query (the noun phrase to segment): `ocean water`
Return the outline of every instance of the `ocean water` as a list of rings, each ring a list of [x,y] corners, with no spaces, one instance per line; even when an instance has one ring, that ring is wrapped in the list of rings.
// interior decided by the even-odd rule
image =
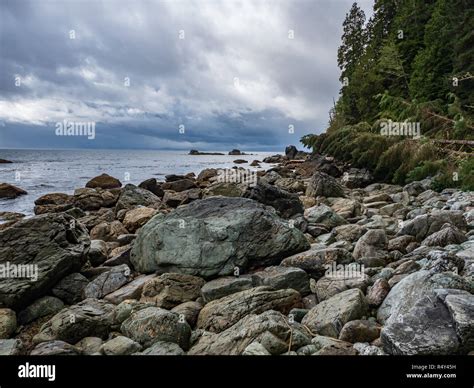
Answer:
[[[0,183],[10,183],[27,191],[28,195],[21,196],[15,199],[0,199],[0,211],[9,211],[32,215],[35,200],[44,194],[58,192],[72,194],[76,188],[84,187],[88,180],[102,173],[106,173],[121,180],[122,184],[131,183],[137,185],[146,179],[153,178],[164,181],[166,174],[184,174],[192,172],[196,174],[207,168],[229,168],[236,165],[232,162],[237,159],[243,159],[250,162],[256,159],[260,161],[267,156],[275,154],[270,152],[252,152],[247,155],[238,156],[224,155],[188,155],[187,151],[115,150],[0,150],[0,159],[12,160],[14,164],[0,164]],[[239,164],[245,168],[259,170],[246,164]],[[267,169],[272,165],[261,163],[262,169]]]

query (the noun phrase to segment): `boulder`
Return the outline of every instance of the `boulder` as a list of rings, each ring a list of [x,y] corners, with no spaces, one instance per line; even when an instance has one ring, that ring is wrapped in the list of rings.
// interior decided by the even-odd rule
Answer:
[[[306,196],[315,197],[319,196],[330,197],[345,197],[344,191],[341,185],[337,181],[337,180],[329,175],[322,172],[316,172],[311,178],[308,183],[306,191]]]
[[[383,257],[387,256],[385,250],[387,249],[388,241],[385,231],[381,229],[373,229],[366,232],[357,242],[353,251],[353,255],[355,259],[368,258]]]
[[[346,323],[342,329],[339,336],[340,340],[352,343],[361,342],[371,342],[380,337],[381,327],[378,323],[368,320],[355,320]]]
[[[450,355],[458,353],[460,346],[459,340],[448,310],[439,299],[432,295],[422,296],[414,305],[412,305],[408,310],[397,315],[395,319],[389,321],[384,327],[381,333],[381,338],[384,351],[389,354],[396,355]]]
[[[21,355],[21,354],[23,350],[23,345],[20,339],[0,339],[0,356],[12,356]]]
[[[268,286],[275,290],[282,289],[293,289],[299,292],[303,296],[304,296],[310,293],[309,278],[306,272],[299,268],[280,266],[272,266],[264,269],[264,270],[256,272],[252,275],[253,284],[260,286]]]
[[[141,275],[137,277],[132,281],[128,283],[116,290],[106,295],[104,299],[116,305],[128,299],[139,299],[142,293],[143,287],[147,282],[156,276],[152,274],[150,275]]]
[[[122,184],[119,180],[106,174],[101,174],[101,175],[93,178],[89,181],[87,182],[85,187],[88,188],[95,188],[110,189],[119,188],[123,185]]]
[[[471,281],[451,272],[445,272],[437,273],[433,271],[425,270],[420,270],[406,276],[391,289],[384,301],[378,310],[377,315],[378,322],[384,323],[393,319],[407,312],[424,296],[434,290],[440,288],[446,288],[464,290],[470,292],[474,292],[474,285]]]
[[[26,195],[27,193],[26,191],[17,187],[16,186],[5,183],[0,183],[0,199],[12,199],[17,198],[17,197],[22,195]]]
[[[177,314],[182,317],[188,322],[191,327],[194,327],[197,321],[199,313],[203,306],[200,302],[194,301],[189,301],[178,305],[171,309],[171,311]]]
[[[444,224],[440,230],[431,234],[422,241],[421,244],[427,246],[436,246],[443,247],[447,245],[454,244],[458,245],[466,241],[467,241],[467,237],[456,227],[450,224]]]
[[[138,343],[124,336],[118,336],[104,343],[101,347],[101,352],[106,355],[129,355],[137,352],[141,350],[142,346]]]
[[[164,191],[160,184],[159,184],[155,178],[151,178],[144,181],[139,184],[138,187],[147,190],[151,192],[155,195],[160,198],[162,198],[164,194]]]
[[[199,315],[197,325],[200,328],[213,332],[220,332],[228,328],[236,323],[245,316],[251,314],[258,314],[268,310],[276,310],[286,314],[294,307],[298,307],[301,303],[301,295],[296,291],[291,289],[279,290],[273,290],[268,287],[258,287],[239,292],[211,302],[204,306]]]
[[[115,212],[117,213],[123,209],[130,209],[139,206],[151,207],[155,207],[160,204],[160,200],[158,196],[147,190],[142,188],[137,187],[131,184],[127,184],[122,190],[115,207]]]
[[[184,355],[185,353],[176,343],[170,342],[158,341],[143,351],[139,353],[135,353],[135,355],[161,356],[173,356]]]
[[[281,263],[282,266],[301,268],[309,274],[313,278],[317,279],[323,276],[326,272],[334,263],[339,264],[347,264],[353,261],[351,253],[343,248],[322,248],[315,244],[310,250],[287,257]]]
[[[91,243],[88,255],[89,262],[94,266],[97,266],[102,264],[107,260],[108,256],[108,250],[106,242],[102,240],[91,240]]]
[[[304,211],[304,215],[310,224],[319,224],[323,225],[329,229],[329,230],[333,228],[347,223],[347,221],[342,217],[335,212],[329,206],[322,204],[309,208]]]
[[[79,302],[83,299],[83,292],[84,288],[88,285],[89,281],[86,277],[79,273],[74,273],[65,277],[60,281],[56,284],[52,290],[53,295],[59,298],[68,304],[72,305]]]
[[[15,309],[26,307],[29,303],[48,292],[58,281],[67,275],[80,269],[86,260],[90,242],[87,230],[71,216],[64,214],[46,214],[22,220],[4,230],[0,230],[0,267],[5,273],[0,277],[4,278],[0,283],[0,306],[6,306]]]
[[[438,211],[431,214],[425,214],[417,216],[413,219],[405,221],[397,234],[398,236],[405,235],[409,235],[414,236],[416,240],[420,242],[430,235],[441,230],[446,223],[451,224],[464,231],[467,227],[462,211]]]
[[[358,289],[350,289],[340,293],[318,304],[308,312],[302,320],[302,324],[307,326],[312,331],[318,334],[336,338],[339,336],[341,330],[346,323],[353,320],[359,319],[366,315],[368,311],[368,305],[363,293]]]
[[[203,279],[195,276],[177,273],[166,273],[150,280],[144,285],[141,298],[141,302],[150,302],[159,307],[170,309],[182,303],[194,300],[201,296],[201,287],[206,283]]]
[[[80,351],[82,355],[89,355],[100,354],[100,350],[102,345],[104,341],[101,338],[97,337],[86,337],[74,345],[80,350]]]
[[[52,341],[44,342],[39,344],[31,351],[30,356],[65,356],[78,355],[80,354],[80,350],[74,346],[66,342],[58,340],[54,340],[56,341]]]
[[[306,330],[299,324],[295,323],[290,326],[286,317],[279,312],[275,311],[267,311],[259,315],[251,314],[246,316],[229,328],[219,333],[213,333],[207,332],[202,335],[197,342],[189,351],[189,355],[241,355],[249,345],[255,341],[259,341],[264,334],[269,332],[279,339],[287,344],[287,349],[290,348],[290,337],[291,339],[291,349],[296,349],[309,344],[311,340]]]
[[[105,296],[117,290],[125,284],[131,280],[131,269],[125,264],[110,268],[110,270],[99,275],[86,286],[83,291],[84,298],[92,298],[101,299]]]
[[[292,228],[274,213],[255,201],[249,199],[237,198],[214,197],[194,202],[187,206],[179,208],[166,215],[160,214],[156,216],[140,229],[131,253],[131,261],[138,272],[149,273],[157,270],[190,274],[206,278],[218,275],[230,275],[236,266],[243,269],[276,263],[288,255],[306,250],[310,247],[303,234],[296,228]]]
[[[245,198],[249,198],[257,201],[263,204],[273,207],[282,218],[289,218],[297,214],[303,214],[303,206],[297,195],[288,192],[282,189],[264,182],[260,182],[255,185],[249,186],[243,196]]]
[[[192,189],[180,192],[166,191],[163,197],[163,203],[170,207],[177,207],[181,205],[187,204],[191,202],[202,198],[202,190],[198,188],[194,188]]]
[[[6,308],[0,308],[0,339],[9,339],[15,332],[17,328],[17,319],[16,314],[13,310]]]
[[[111,207],[115,205],[117,201],[118,197],[118,193],[107,190],[99,189],[86,188],[83,188],[75,190],[73,200],[73,205],[78,208],[85,211],[93,211],[98,210],[104,207]]]
[[[214,196],[237,197],[241,197],[245,193],[246,189],[246,185],[236,183],[228,182],[217,182],[212,184],[203,190],[203,198],[213,197]]]
[[[22,326],[36,320],[37,319],[48,315],[55,314],[64,308],[64,303],[59,299],[55,297],[51,296],[46,296],[37,300],[30,305],[25,309],[21,311],[18,315],[18,321]]]
[[[196,185],[194,181],[190,179],[179,179],[181,180],[177,180],[163,183],[161,187],[164,190],[169,190],[177,192],[180,192],[188,190],[196,187]]]
[[[123,221],[123,224],[128,231],[135,234],[135,231],[141,227],[145,224],[155,215],[157,211],[152,208],[142,207],[138,207],[127,212]]]
[[[164,309],[156,307],[147,307],[131,314],[121,325],[121,331],[128,337],[141,344],[146,348],[158,341],[162,341],[175,343],[185,350],[189,349],[189,342],[191,334],[191,328],[185,320],[181,322],[178,314],[170,312]]]
[[[128,234],[128,231],[120,221],[116,220],[111,222],[102,222],[98,225],[94,226],[90,232],[90,238],[94,240],[101,240],[107,242],[116,241],[119,235]]]
[[[382,278],[376,280],[372,286],[368,288],[367,295],[367,301],[370,307],[379,307],[383,302],[385,298],[388,294],[390,290],[390,286],[387,280]]]
[[[252,288],[253,286],[253,281],[250,276],[234,277],[229,276],[227,277],[222,277],[212,280],[208,282],[202,287],[201,291],[203,299],[207,303],[213,300],[222,298],[229,295]]]
[[[349,265],[341,271],[335,271],[328,274],[318,280],[314,288],[314,291],[320,301],[326,300],[339,293],[350,289],[357,288],[364,292],[366,291],[369,283],[369,276],[363,273],[359,268],[354,268],[353,271]]]
[[[62,310],[43,325],[38,333],[33,338],[33,343],[38,343],[56,340],[60,340],[70,343],[75,343],[86,337],[93,336],[97,336],[103,338],[110,332],[111,328],[115,323],[115,306],[102,300],[91,299],[87,299],[77,304],[69,307]]]

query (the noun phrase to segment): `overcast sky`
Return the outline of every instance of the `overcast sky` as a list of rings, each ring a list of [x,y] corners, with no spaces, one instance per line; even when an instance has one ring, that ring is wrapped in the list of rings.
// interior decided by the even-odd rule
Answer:
[[[288,144],[298,144],[301,136],[308,133],[320,133],[327,125],[329,110],[339,91],[339,72],[336,59],[344,18],[353,0],[242,0],[99,1],[87,0],[0,0],[0,148],[135,148],[225,150],[231,149],[280,151]],[[95,138],[56,136],[56,122],[95,122]],[[371,12],[372,0],[358,1],[368,16]]]

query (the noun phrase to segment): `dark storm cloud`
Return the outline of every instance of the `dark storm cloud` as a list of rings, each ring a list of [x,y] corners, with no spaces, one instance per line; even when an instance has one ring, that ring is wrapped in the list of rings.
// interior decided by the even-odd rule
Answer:
[[[238,146],[248,149],[279,149],[287,143],[296,143],[303,134],[323,131],[327,122],[327,113],[339,88],[336,55],[341,33],[341,24],[352,2],[343,0],[245,1],[113,1],[3,0],[0,6],[0,147],[180,148],[225,149]],[[92,141],[78,137],[61,138],[54,135],[54,124],[65,119],[96,122],[97,137]],[[371,1],[365,0],[362,5],[368,11]],[[294,30],[294,39],[288,39],[289,30]],[[294,133],[288,133],[289,124],[294,126]],[[76,39],[69,39],[72,29]],[[14,85],[20,76],[21,86]],[[185,127],[184,133],[179,132],[180,125]],[[129,87],[124,84],[126,78],[130,80]],[[185,39],[178,39],[182,30]]]

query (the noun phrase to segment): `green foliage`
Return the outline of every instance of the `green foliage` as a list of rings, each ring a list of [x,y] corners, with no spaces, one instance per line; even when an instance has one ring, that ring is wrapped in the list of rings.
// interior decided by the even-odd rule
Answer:
[[[440,143],[432,143],[429,139],[474,140],[474,2],[470,0],[374,0],[374,14],[366,24],[364,12],[354,3],[344,21],[342,43],[338,53],[338,63],[341,69],[341,82],[346,76],[349,83],[343,83],[339,98],[331,111],[329,127],[324,135],[305,135],[301,141],[315,152],[329,154],[354,166],[373,169],[376,178],[398,184],[433,176],[435,188],[460,187],[474,189],[472,158],[459,164],[460,153],[451,153]],[[386,137],[380,135],[381,123],[388,120],[399,122],[420,123],[422,139],[417,141],[401,137]],[[458,171],[459,181],[453,180],[453,175]],[[458,147],[452,151],[467,150]]]

